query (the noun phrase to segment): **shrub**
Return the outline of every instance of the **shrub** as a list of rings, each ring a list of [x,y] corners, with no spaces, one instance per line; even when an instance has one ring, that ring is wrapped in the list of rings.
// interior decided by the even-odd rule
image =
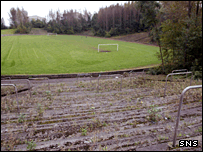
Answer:
[[[129,34],[130,32],[130,28],[127,27],[125,30],[126,34]]]
[[[110,35],[113,36],[119,35],[118,30],[117,28],[113,28],[115,29],[111,28],[111,30],[109,32]]]
[[[163,71],[161,66],[157,67],[148,69],[150,70],[147,72],[147,74],[158,75],[162,73]]]
[[[100,28],[97,32],[97,34],[95,35],[100,36],[105,36],[106,33],[105,30],[104,30]]]
[[[66,34],[74,34],[74,31],[72,26],[71,28],[66,31]]]
[[[110,32],[106,32],[105,37],[110,37],[112,36],[108,33]]]
[[[26,34],[30,32],[28,28],[27,28],[23,25],[22,24],[18,26],[15,32],[15,33]]]

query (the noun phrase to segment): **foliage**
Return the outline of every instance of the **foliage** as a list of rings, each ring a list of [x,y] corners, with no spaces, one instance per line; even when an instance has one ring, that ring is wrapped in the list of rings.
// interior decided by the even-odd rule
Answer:
[[[80,135],[85,136],[87,135],[87,126],[86,128],[82,128],[81,130],[82,134]]]
[[[1,18],[1,29],[8,29],[8,28],[5,24],[4,18]]]
[[[155,122],[160,119],[160,115],[157,113],[161,111],[161,109],[159,109],[155,108],[155,105],[151,105],[150,108],[149,110],[148,108],[149,117],[148,115],[148,120]]]
[[[27,143],[27,150],[31,151],[35,149],[36,147],[36,143],[32,140],[25,143]]]
[[[17,34],[28,34],[29,33],[31,28],[27,28],[27,27],[21,24],[19,25],[18,26],[15,32]]]
[[[31,23],[33,28],[44,28],[46,23],[45,24],[45,20],[42,21],[38,19],[37,20],[33,19],[32,19]]]
[[[201,71],[202,63],[202,18],[201,20],[202,13],[201,2],[197,1],[189,2],[191,1],[175,1],[173,2],[162,2],[162,6],[163,6],[160,10],[159,17],[157,16],[159,19],[157,23],[162,23],[154,27],[152,31],[152,40],[157,41],[160,48],[160,53],[158,56],[162,61],[162,73],[166,74],[171,73],[172,70],[177,69],[185,69],[192,70],[195,74],[195,70],[200,72],[196,72],[196,76],[200,75]]]
[[[104,30],[100,28],[97,32],[96,35],[97,36],[105,36],[106,35],[105,30]]]
[[[105,37],[107,37],[107,38],[112,36],[108,33],[110,32],[106,32]]]
[[[20,114],[19,119],[18,117],[18,122],[21,123],[25,121],[24,118],[25,120],[25,114]]]
[[[28,18],[28,14],[27,11],[26,11],[22,8],[23,9],[19,9],[17,6],[17,9],[16,9],[12,7],[10,10],[10,15],[9,13],[10,21],[10,27],[12,28],[16,28],[20,25],[25,26],[25,24],[29,22]]]

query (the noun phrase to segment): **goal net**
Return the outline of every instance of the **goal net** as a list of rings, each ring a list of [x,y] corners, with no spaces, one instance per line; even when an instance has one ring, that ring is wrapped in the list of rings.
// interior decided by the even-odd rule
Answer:
[[[98,44],[98,51],[99,53],[99,49],[100,45],[117,45],[117,52],[118,50],[118,44]]]
[[[57,36],[57,33],[47,33],[47,37],[48,36],[52,35]]]

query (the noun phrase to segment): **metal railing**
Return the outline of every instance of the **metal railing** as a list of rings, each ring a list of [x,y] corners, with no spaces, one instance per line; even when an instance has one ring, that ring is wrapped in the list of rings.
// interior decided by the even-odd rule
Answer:
[[[41,77],[37,78],[29,78],[29,80],[39,80],[43,79],[47,80],[48,84],[48,88],[50,91],[50,87],[49,78],[47,77]]]
[[[136,72],[131,71],[129,72],[130,76],[130,80],[131,82],[131,78],[132,76],[130,75],[135,74],[140,74],[141,73],[142,75],[143,78],[144,76],[144,84],[145,82],[145,78],[144,73],[145,75],[144,70],[144,68],[142,72]]]
[[[31,98],[31,88],[30,81],[27,79],[17,79],[13,80],[0,80],[4,82],[5,81],[6,82],[10,82],[10,83],[14,81],[18,81],[16,82],[21,81],[27,81],[29,91],[30,95]]]
[[[3,80],[7,79],[11,80],[11,78],[9,77],[4,77],[6,78],[1,78],[1,80]],[[11,81],[10,82],[11,84]]]
[[[17,88],[15,84],[1,84],[1,86],[13,86],[15,88],[16,96],[17,105],[18,109],[18,114],[19,112],[19,108],[18,97],[18,93]]]
[[[117,77],[118,75],[121,79],[120,88],[120,92],[122,88],[122,79],[123,75],[119,74],[114,74],[116,75],[99,75],[98,77],[98,81],[97,92],[99,92],[99,79],[102,77],[112,77],[119,78]]]
[[[88,77],[89,75],[90,79],[90,83],[92,84],[91,77],[92,79],[92,74],[86,73],[88,74],[77,74],[77,84],[78,82],[78,78],[81,77]]]
[[[181,108],[183,100],[184,95],[186,92],[187,91],[190,89],[202,88],[202,85],[196,85],[194,86],[189,86],[184,89],[181,94],[179,105],[177,119],[176,123],[174,136],[173,141],[173,147],[177,146],[176,145],[176,141],[177,133],[178,125],[180,120],[180,116]]]
[[[171,73],[166,76],[166,80],[164,93],[164,97],[165,97],[165,93],[167,88],[167,80],[170,75],[174,75],[187,74],[191,73],[192,74],[190,82],[190,86],[191,84],[193,75],[192,72],[183,72],[179,73]]]
[[[177,72],[181,72],[185,71],[188,72],[188,70],[186,69],[180,69],[178,70],[173,70],[172,73]],[[171,82],[172,80],[172,75],[171,77]],[[186,77],[187,79],[187,75],[186,73]]]

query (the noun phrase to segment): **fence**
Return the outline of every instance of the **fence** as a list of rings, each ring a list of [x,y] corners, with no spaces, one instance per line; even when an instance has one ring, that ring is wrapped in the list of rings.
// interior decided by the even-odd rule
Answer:
[[[13,84],[1,84],[1,86],[13,86],[15,88],[16,96],[17,105],[18,109],[18,114],[19,112],[19,107],[18,98],[18,94],[17,87]]]
[[[99,79],[102,77],[115,77],[116,79],[116,76],[119,76],[121,77],[120,90],[121,92],[122,86],[122,79],[123,75],[119,74],[114,74],[116,75],[99,75],[98,80],[97,92],[99,92]],[[119,77],[117,77],[117,78],[118,78]]]
[[[177,146],[176,145],[176,141],[177,133],[178,126],[180,119],[180,115],[181,107],[183,100],[184,95],[186,92],[187,91],[190,89],[202,88],[202,85],[196,85],[194,86],[189,86],[184,89],[181,94],[179,105],[177,118],[175,130],[174,134],[173,143],[173,147]]]
[[[167,87],[167,82],[168,76],[173,75],[187,74],[190,73],[192,74],[190,82],[190,86],[191,85],[192,77],[193,76],[192,72],[182,72],[180,73],[171,73],[166,76],[166,80],[164,94],[164,98],[165,96],[166,89]]]
[[[187,69],[180,69],[178,70],[173,70],[172,73],[177,72],[182,72],[180,71],[184,72],[183,71],[189,72],[188,71]],[[172,80],[172,75],[171,77],[171,82]],[[186,73],[186,77],[187,79],[187,75]]]
[[[31,96],[31,88],[30,81],[27,79],[17,79],[13,80],[0,80],[4,82],[5,81],[6,82],[10,82],[10,83],[14,81],[18,81],[16,82],[21,81],[27,81],[28,87],[28,89],[30,93],[30,98]]]
[[[145,82],[145,78],[144,73],[145,75],[144,70],[144,68],[142,72],[133,72],[131,71],[129,72],[130,76],[130,82],[131,80],[131,76],[134,74],[142,74],[142,77],[144,77],[144,84]]]
[[[91,78],[92,78],[92,74],[86,73],[88,74],[77,74],[77,84],[78,82],[78,78],[81,77],[89,77],[87,76],[91,77],[90,80],[91,85],[92,83]]]
[[[49,78],[47,77],[40,77],[38,78],[29,78],[29,80],[37,80],[46,79],[48,83],[48,88],[50,91],[50,87]]]

